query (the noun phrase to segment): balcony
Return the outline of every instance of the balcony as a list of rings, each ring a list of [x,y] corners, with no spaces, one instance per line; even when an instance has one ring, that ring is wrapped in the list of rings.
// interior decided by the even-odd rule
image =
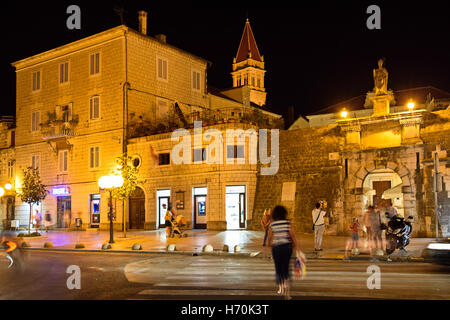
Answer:
[[[49,141],[63,139],[70,138],[75,136],[75,130],[76,123],[73,121],[64,122],[60,121],[54,121],[45,125],[41,125],[41,132],[43,140]]]

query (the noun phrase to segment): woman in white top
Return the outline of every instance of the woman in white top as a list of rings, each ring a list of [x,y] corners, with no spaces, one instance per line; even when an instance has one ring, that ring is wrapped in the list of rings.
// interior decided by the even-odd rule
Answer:
[[[291,299],[289,290],[290,270],[290,262],[293,251],[298,249],[298,245],[294,230],[291,223],[287,218],[287,211],[285,207],[281,206],[278,206],[273,209],[271,216],[272,216],[272,223],[270,224],[269,235],[269,243],[272,247],[272,253],[276,271],[276,281],[279,287],[278,294],[284,294],[287,300]]]

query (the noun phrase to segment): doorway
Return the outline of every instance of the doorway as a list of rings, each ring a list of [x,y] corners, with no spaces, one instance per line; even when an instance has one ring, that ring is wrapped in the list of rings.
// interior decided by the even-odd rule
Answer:
[[[130,197],[129,204],[129,214],[130,220],[129,225],[129,229],[140,230],[145,229],[145,193],[141,188],[137,187],[136,189]]]
[[[226,210],[227,230],[233,230],[246,229],[246,186],[231,186],[226,188]]]
[[[158,190],[157,193],[157,208],[158,220],[159,228],[165,228],[165,219],[164,219],[170,203],[171,190]]]
[[[69,228],[71,224],[71,198],[70,196],[68,197],[57,197],[57,228]]]
[[[193,189],[194,204],[193,221],[194,219],[193,228],[196,229],[207,229],[207,188],[205,187],[202,187]]]

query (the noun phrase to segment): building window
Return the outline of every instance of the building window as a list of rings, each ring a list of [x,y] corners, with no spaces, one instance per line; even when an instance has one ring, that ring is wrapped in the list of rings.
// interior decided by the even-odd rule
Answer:
[[[192,87],[194,91],[201,91],[201,76],[200,72],[196,71],[193,71],[192,74]]]
[[[199,162],[205,162],[207,160],[206,157],[206,149],[204,148],[202,149],[194,149],[193,156],[193,161],[194,163]]]
[[[66,150],[59,152],[59,172],[62,173],[67,173],[68,169],[68,151]]]
[[[257,87],[260,88],[261,88],[261,80],[259,77],[257,80]]]
[[[40,159],[39,155],[33,155],[32,158],[32,163],[31,167],[36,170],[39,170],[40,164]]]
[[[34,132],[38,131],[40,127],[40,112],[38,111],[34,112],[33,111],[32,116],[31,131]]]
[[[242,81],[241,76],[238,76],[237,79],[237,87],[240,87],[242,85]]]
[[[170,165],[170,153],[162,153],[164,154],[159,154],[159,166]]]
[[[227,146],[227,159],[245,159],[245,157],[244,146]]]
[[[98,96],[92,96],[90,100],[90,120],[98,120],[100,117],[100,97]]]
[[[252,86],[255,87],[255,79],[256,78],[252,77]]]
[[[35,73],[34,71],[32,77],[33,75],[32,90],[35,91],[39,91],[41,87],[41,73],[40,71],[36,71]]]
[[[59,77],[59,82],[60,84],[67,83],[69,80],[69,63],[67,62],[60,64]]]
[[[14,178],[14,162],[12,161],[8,161],[8,179],[10,179]]]
[[[90,169],[96,169],[100,167],[100,158],[99,147],[97,146],[93,147],[90,147],[90,153],[89,158],[90,163],[89,165]]]
[[[160,80],[168,82],[168,60],[166,59],[161,58],[157,58],[157,79]]]
[[[91,55],[90,56],[90,75],[100,74],[100,53],[96,53]]]

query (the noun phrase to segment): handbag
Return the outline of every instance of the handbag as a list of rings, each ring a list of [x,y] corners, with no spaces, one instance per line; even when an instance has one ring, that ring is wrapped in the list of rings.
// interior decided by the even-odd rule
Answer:
[[[322,211],[320,210],[315,222],[314,223],[312,227],[313,232],[315,229],[315,225],[320,217],[320,215]]]
[[[301,251],[297,251],[297,256],[294,262],[294,274],[295,278],[299,280],[303,280],[306,276],[306,258],[302,252]]]

